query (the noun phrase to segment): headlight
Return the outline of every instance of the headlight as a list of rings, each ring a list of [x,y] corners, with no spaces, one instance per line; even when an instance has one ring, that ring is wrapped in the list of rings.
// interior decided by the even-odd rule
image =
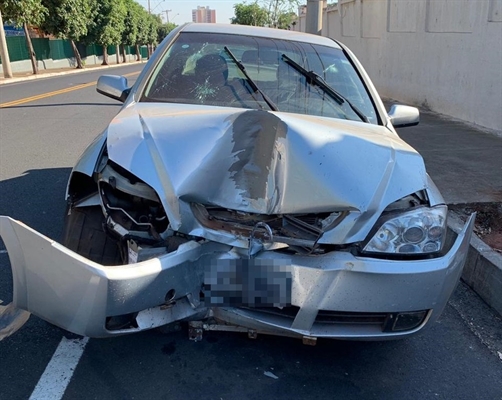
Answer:
[[[443,245],[446,234],[446,226],[447,206],[437,206],[432,208],[421,207],[413,210],[388,217],[384,219],[382,225],[363,249],[364,252],[383,253],[412,254],[417,254],[432,253],[440,251]]]

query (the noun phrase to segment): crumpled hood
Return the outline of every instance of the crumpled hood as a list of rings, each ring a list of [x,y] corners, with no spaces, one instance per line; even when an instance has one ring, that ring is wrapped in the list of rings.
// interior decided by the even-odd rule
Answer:
[[[427,176],[422,158],[416,151],[384,127],[358,122],[285,113],[192,105],[139,103],[121,111],[109,126],[107,143],[109,158],[142,179],[156,190],[164,204],[173,229],[179,229],[183,223],[183,204],[194,202],[254,213],[273,214],[328,212],[339,210],[358,210],[362,213],[379,213],[390,203],[402,197],[427,187]]]

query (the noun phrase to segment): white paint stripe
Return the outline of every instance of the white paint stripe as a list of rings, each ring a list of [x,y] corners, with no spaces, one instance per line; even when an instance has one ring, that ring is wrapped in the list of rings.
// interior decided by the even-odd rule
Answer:
[[[55,352],[30,397],[30,400],[60,400],[63,396],[65,391],[78,364],[80,358],[84,350],[89,338],[85,337],[82,339],[67,339],[63,337]]]
[[[0,250],[0,254],[6,254],[7,252],[7,250]]]

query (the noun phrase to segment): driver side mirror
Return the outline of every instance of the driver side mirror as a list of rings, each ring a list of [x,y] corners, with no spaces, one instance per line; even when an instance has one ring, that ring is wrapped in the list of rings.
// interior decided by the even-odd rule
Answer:
[[[388,115],[394,128],[399,128],[413,126],[418,125],[420,120],[419,111],[417,108],[403,105],[393,105],[389,111]]]
[[[110,75],[104,75],[99,77],[96,88],[97,92],[118,101],[125,102],[129,94],[130,90],[128,86],[128,82],[126,78],[122,76]]]

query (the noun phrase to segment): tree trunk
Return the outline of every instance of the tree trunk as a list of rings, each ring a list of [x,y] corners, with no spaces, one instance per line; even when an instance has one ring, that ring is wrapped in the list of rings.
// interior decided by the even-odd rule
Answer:
[[[278,14],[279,0],[276,0],[275,3],[274,12],[273,27],[276,28],[278,27]]]
[[[120,44],[117,44],[116,47],[116,64],[120,64]]]
[[[10,62],[9,53],[7,47],[5,32],[4,32],[2,15],[0,9],[0,57],[2,61],[3,71],[4,78],[13,78],[12,70]]]
[[[23,25],[26,40],[27,48],[29,53],[32,66],[33,74],[38,74],[38,67],[35,53],[33,47],[27,24],[25,22]]]
[[[80,54],[76,45],[74,41],[72,40],[70,40],[71,45],[74,53],[77,64],[77,69],[82,69],[84,68]]]
[[[141,61],[141,55],[139,43],[138,45],[137,43],[135,47],[136,51],[136,61]]]
[[[126,49],[124,44],[122,44],[121,47],[121,51],[123,63],[126,63],[127,61]]]
[[[108,65],[108,59],[107,46],[103,45],[102,48],[103,46],[103,61],[101,65]]]

